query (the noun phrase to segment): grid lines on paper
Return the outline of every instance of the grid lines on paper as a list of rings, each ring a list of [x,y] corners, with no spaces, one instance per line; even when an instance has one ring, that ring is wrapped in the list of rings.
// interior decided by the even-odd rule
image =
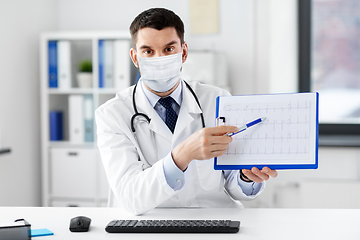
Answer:
[[[264,164],[268,161],[274,162],[275,159],[280,165],[283,161],[296,163],[301,159],[307,159],[311,150],[310,142],[313,132],[311,125],[313,118],[313,109],[311,100],[303,99],[280,101],[278,99],[274,101],[270,100],[263,102],[236,102],[225,101],[221,107],[220,116],[225,116],[225,125],[234,125],[240,127],[258,118],[266,117],[265,121],[249,128],[245,131],[233,136],[233,140],[230,144],[225,154],[219,158],[219,159],[227,164],[231,164],[230,159],[234,159],[234,155],[243,162],[260,161]]]

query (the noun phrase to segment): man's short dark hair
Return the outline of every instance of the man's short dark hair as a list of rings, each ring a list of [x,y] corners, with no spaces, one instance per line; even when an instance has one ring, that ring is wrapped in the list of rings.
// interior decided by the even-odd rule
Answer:
[[[149,28],[153,28],[159,30],[169,27],[174,27],[180,40],[182,45],[184,42],[184,25],[180,17],[170,10],[162,8],[151,8],[139,14],[133,21],[130,26],[130,30],[132,41],[133,47],[136,48],[137,36],[138,30],[148,27]]]

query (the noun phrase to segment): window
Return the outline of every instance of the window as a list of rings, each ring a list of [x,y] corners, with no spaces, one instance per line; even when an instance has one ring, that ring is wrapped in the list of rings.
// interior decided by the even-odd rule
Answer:
[[[335,137],[344,136],[360,136],[360,0],[299,0],[299,88],[301,92],[316,91],[320,92],[319,107],[319,111],[320,127],[319,128],[320,136],[331,136]],[[356,144],[360,145],[359,137]]]

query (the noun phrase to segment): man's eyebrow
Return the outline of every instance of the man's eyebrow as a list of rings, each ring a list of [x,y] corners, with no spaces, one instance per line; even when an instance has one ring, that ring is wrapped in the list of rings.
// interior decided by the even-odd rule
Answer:
[[[142,45],[138,48],[141,49],[147,49],[152,47],[146,45]]]
[[[172,45],[177,43],[178,42],[174,40],[170,42],[165,45],[166,46]]]
[[[151,49],[151,47],[147,45],[142,45],[138,48],[141,49]],[[171,41],[168,43],[164,45],[167,46],[172,45],[177,43],[178,42],[174,40],[172,41]]]

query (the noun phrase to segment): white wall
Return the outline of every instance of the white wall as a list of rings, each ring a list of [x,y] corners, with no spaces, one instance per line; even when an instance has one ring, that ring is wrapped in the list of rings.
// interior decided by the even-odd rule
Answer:
[[[55,30],[55,2],[50,0],[16,0],[8,1],[0,0],[0,7],[0,96],[0,126],[2,147],[11,147],[12,153],[0,155],[0,206],[39,206],[41,198],[40,191],[41,182],[40,163],[40,137],[39,70],[39,35],[41,31]]]
[[[255,62],[254,70],[255,74],[254,80],[256,93],[265,93],[294,92],[298,91],[297,83],[298,75],[298,50],[297,45],[298,41],[297,14],[297,0],[257,0],[253,2],[255,7],[254,13],[255,45],[256,46],[254,50]]]

